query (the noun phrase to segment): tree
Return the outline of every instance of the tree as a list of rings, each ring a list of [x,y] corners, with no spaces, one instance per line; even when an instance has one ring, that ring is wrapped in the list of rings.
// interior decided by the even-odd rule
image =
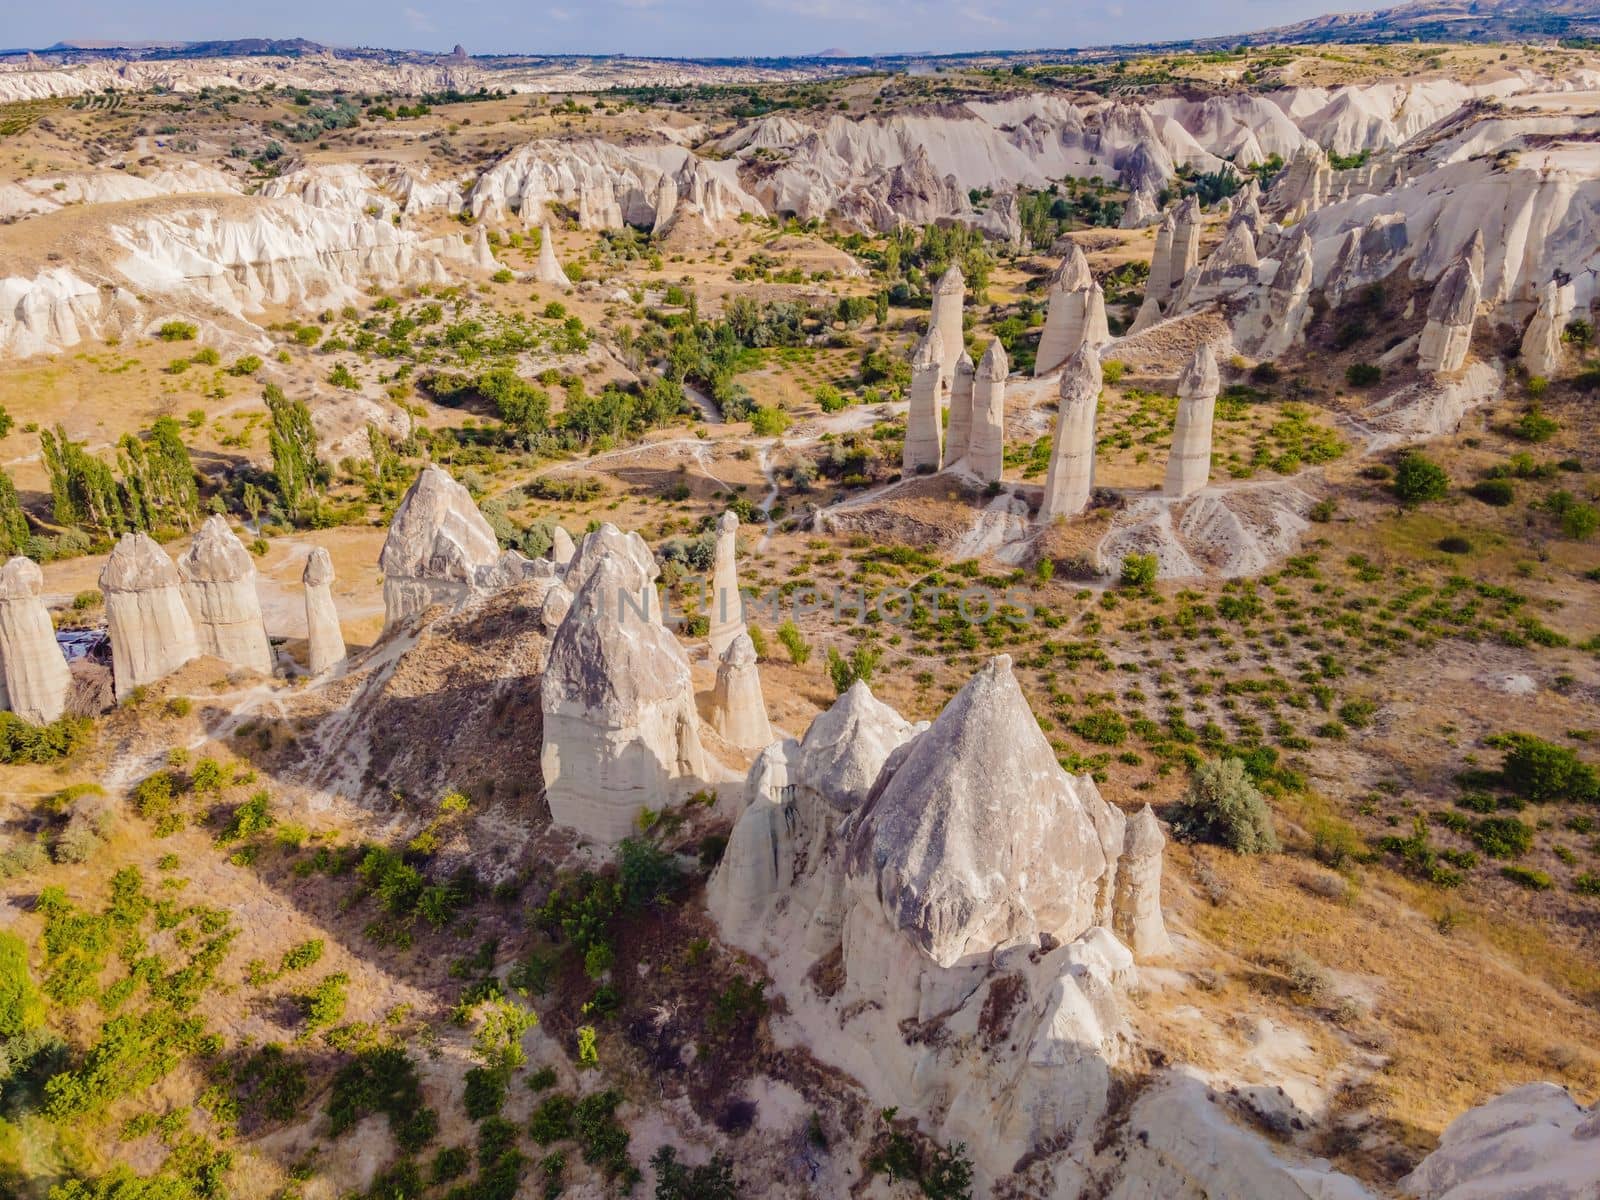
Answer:
[[[731,1161],[722,1154],[714,1155],[710,1162],[700,1166],[691,1167],[678,1162],[676,1148],[664,1144],[651,1159],[651,1166],[655,1169],[657,1181],[655,1191],[655,1200],[737,1200],[739,1192],[733,1173]]]
[[[1174,811],[1171,823],[1175,835],[1182,839],[1215,842],[1243,854],[1275,852],[1279,847],[1270,812],[1262,796],[1248,777],[1243,762],[1235,757],[1203,763],[1191,779],[1187,792]]]
[[[128,433],[119,442],[118,455],[125,505],[131,526],[145,530],[153,529],[165,519],[191,530],[198,519],[200,506],[195,472],[177,420],[165,415],[155,422],[147,441]]]
[[[30,535],[30,528],[14,484],[8,473],[0,470],[0,554],[8,558],[25,552]]]
[[[1408,507],[1441,499],[1448,493],[1450,482],[1449,476],[1442,468],[1419,453],[1413,451],[1402,454],[1396,466],[1393,488],[1395,494],[1402,504]]]
[[[40,431],[42,457],[50,477],[54,519],[61,525],[98,528],[118,535],[128,527],[120,493],[109,466],[88,453],[82,443],[73,442],[59,423],[54,430],[44,429]]]
[[[317,437],[307,405],[302,400],[290,400],[276,384],[268,384],[263,396],[271,415],[270,443],[276,488],[285,511],[292,520],[299,521],[317,509],[320,490],[327,478],[327,469],[319,459]]]

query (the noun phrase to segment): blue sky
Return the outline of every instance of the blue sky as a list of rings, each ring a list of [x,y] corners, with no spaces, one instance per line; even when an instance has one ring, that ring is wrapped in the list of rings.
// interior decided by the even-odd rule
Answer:
[[[46,5],[7,0],[0,22],[0,45],[40,47],[62,40],[220,39],[251,36],[304,37],[330,44],[447,50],[458,41],[471,52],[622,53],[691,56],[805,54],[835,47],[856,53],[1082,46],[1230,34],[1297,20],[1340,8],[1339,0],[1091,0],[1082,4],[1025,0],[528,0],[278,0],[271,4],[220,4],[215,0],[60,0]]]

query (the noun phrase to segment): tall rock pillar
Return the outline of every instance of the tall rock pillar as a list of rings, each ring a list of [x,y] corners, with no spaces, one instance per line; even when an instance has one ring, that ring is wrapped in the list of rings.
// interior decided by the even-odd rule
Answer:
[[[737,535],[740,523],[738,515],[728,510],[718,519],[709,613],[709,639],[713,661],[719,661],[732,643],[746,632],[737,569]]]
[[[336,608],[331,593],[334,572],[328,550],[314,546],[309,555],[302,576],[306,612],[309,670],[314,676],[323,673],[344,660],[347,652]]]
[[[969,453],[973,414],[975,381],[974,364],[964,349],[956,363],[951,388],[948,429],[942,459],[944,467],[948,467],[967,457]]]
[[[1102,385],[1102,373],[1097,350],[1086,343],[1064,365],[1061,381],[1059,414],[1039,519],[1045,523],[1057,517],[1075,517],[1087,508],[1093,488],[1097,408]]]
[[[145,533],[126,533],[121,537],[102,570],[99,582],[104,597],[113,659],[114,693],[119,702],[139,687],[160,680],[200,654],[194,623],[181,591],[182,582],[176,567],[161,547]]]
[[[10,559],[0,571],[0,652],[6,704],[21,719],[36,726],[50,723],[62,715],[71,680],[65,657],[55,637],[54,625],[40,597],[43,576],[36,562],[21,556]]]
[[[1178,384],[1179,402],[1163,490],[1168,496],[1185,497],[1205,487],[1209,480],[1213,422],[1215,402],[1220,389],[1220,374],[1210,345],[1202,342],[1179,376]]]
[[[1051,276],[1047,288],[1047,313],[1035,361],[1035,377],[1043,376],[1060,367],[1077,349],[1084,339],[1089,295],[1094,281],[1082,249],[1074,243]]]
[[[906,476],[939,468],[941,464],[941,397],[945,375],[943,368],[944,344],[936,323],[919,344],[913,357],[907,428],[902,457],[902,473]]]
[[[971,434],[967,456],[968,466],[975,475],[986,482],[998,482],[1003,472],[1005,388],[1009,365],[1005,351],[999,340],[995,339],[991,343],[978,366],[974,377]]]
[[[273,655],[266,635],[256,584],[257,574],[249,552],[229,527],[225,517],[216,513],[205,520],[178,565],[193,616],[201,654],[213,655],[235,666],[270,675],[273,668]]]

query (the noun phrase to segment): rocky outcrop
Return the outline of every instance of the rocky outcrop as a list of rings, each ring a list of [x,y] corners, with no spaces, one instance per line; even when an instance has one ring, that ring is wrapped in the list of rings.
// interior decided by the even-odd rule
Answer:
[[[1172,280],[1172,250],[1176,227],[1176,216],[1174,211],[1169,209],[1163,216],[1158,228],[1148,274],[1145,294],[1147,303],[1153,301],[1159,306],[1164,306],[1170,298],[1173,289],[1178,281]]]
[[[575,545],[570,535],[563,526],[557,525],[552,530],[552,542],[549,553],[552,560],[558,567],[566,567],[571,561],[575,552]]]
[[[1160,890],[1165,838],[1152,808],[1148,804],[1127,821],[1115,878],[1115,895],[1113,903],[1113,927],[1116,934],[1138,959],[1161,956],[1171,951],[1161,907]]]
[[[542,773],[553,822],[598,843],[612,844],[631,834],[640,811],[665,807],[693,791],[706,776],[706,761],[699,734],[692,677],[687,656],[672,634],[652,614],[641,614],[628,598],[638,594],[640,568],[623,553],[597,550],[596,560],[552,639],[541,691],[543,718]]]
[[[709,599],[709,640],[713,661],[721,661],[735,640],[746,636],[742,597],[737,570],[737,541],[740,522],[736,513],[727,510],[717,521],[713,574]]]
[[[1179,402],[1163,489],[1168,496],[1185,497],[1205,487],[1209,481],[1215,401],[1220,390],[1220,374],[1210,344],[1201,343],[1178,378]]]
[[[966,457],[968,469],[982,481],[997,482],[1003,473],[1006,380],[1009,373],[1009,363],[1003,346],[997,338],[992,340],[976,370],[973,382],[971,432]]]
[[[569,291],[573,285],[561,265],[556,254],[553,236],[547,220],[540,227],[541,246],[534,274],[535,282],[562,291]]]
[[[940,364],[946,381],[952,380],[957,362],[964,352],[963,308],[965,288],[964,276],[958,264],[952,263],[934,285],[930,328],[938,331],[942,349]]]
[[[1096,824],[1105,802],[1060,768],[1013,675],[1009,655],[991,659],[925,730],[888,760],[850,833],[846,872],[854,896],[851,923],[879,921],[929,963],[945,969],[984,960],[995,946],[1045,933],[1069,941],[1094,924],[1103,880],[1115,870]],[[852,940],[857,928],[846,933],[846,975],[882,984],[884,962],[862,955],[877,939]],[[922,985],[913,977],[903,982],[914,990]],[[923,1016],[940,1008],[922,1003]]]
[[[858,680],[826,711],[815,718],[800,743],[795,760],[795,779],[832,813],[835,820],[855,810],[865,799],[891,753],[913,735],[913,727],[896,711],[873,696],[866,683]]]
[[[1123,229],[1137,229],[1144,228],[1160,220],[1160,211],[1157,205],[1155,195],[1147,189],[1140,188],[1133,192],[1123,210],[1118,226]]]
[[[944,466],[948,467],[968,456],[972,431],[975,396],[975,368],[970,357],[964,349],[956,362],[950,392],[949,418],[942,458]]]
[[[1427,318],[1418,347],[1418,363],[1421,370],[1438,374],[1455,373],[1463,368],[1469,348],[1481,290],[1481,275],[1475,270],[1470,253],[1464,253],[1436,283],[1429,305]]]
[[[34,725],[46,725],[62,715],[72,680],[49,613],[40,597],[44,578],[36,562],[21,556],[11,558],[0,571],[0,682],[4,682],[0,702],[23,720]]]
[[[319,675],[334,668],[345,660],[347,651],[331,587],[334,575],[331,557],[324,547],[312,547],[302,574],[307,626],[308,668],[312,675]]]
[[[275,659],[266,635],[256,583],[257,574],[250,554],[220,513],[206,518],[177,565],[193,617],[200,653],[216,657],[234,666],[264,675],[272,674]]]
[[[547,636],[553,637],[570,610],[573,602],[573,594],[564,586],[556,586],[547,592],[540,608],[540,623]]]
[[[100,574],[100,588],[104,596],[113,658],[114,691],[119,702],[139,687],[158,681],[200,654],[194,623],[182,593],[182,581],[172,561],[155,541],[143,533],[126,533],[119,539]]]
[[[1086,343],[1064,364],[1059,393],[1059,409],[1052,450],[1039,517],[1040,522],[1078,515],[1086,509],[1093,490],[1097,411],[1102,385],[1102,373],[1097,350]]]
[[[1300,341],[1311,315],[1311,293],[1315,266],[1310,239],[1299,235],[1287,247],[1268,288],[1258,290],[1234,325],[1234,341],[1241,351],[1268,362],[1286,353]]]
[[[1047,313],[1035,360],[1035,377],[1043,376],[1059,368],[1083,343],[1087,326],[1089,298],[1095,283],[1082,249],[1074,242],[1050,278],[1047,288]]]
[[[772,743],[773,736],[766,712],[754,645],[747,633],[741,630],[729,644],[720,658],[711,701],[711,724],[723,740],[740,749],[756,751]]]
[[[945,350],[940,329],[935,323],[919,343],[913,355],[906,434],[902,457],[902,473],[907,476],[940,468],[942,459],[941,404],[945,378],[943,364]]]
[[[1492,1197],[1524,1197],[1534,1200],[1591,1200],[1597,1193],[1597,1148],[1600,1144],[1600,1109],[1581,1107],[1566,1090],[1551,1083],[1534,1083],[1521,1086],[1461,1115],[1444,1130],[1437,1147],[1400,1185],[1405,1194],[1427,1200],[1487,1200]]]
[[[1199,243],[1202,220],[1200,204],[1197,196],[1189,195],[1175,209],[1173,239],[1167,275],[1171,289],[1176,292],[1199,262]]]
[[[500,554],[498,541],[467,489],[433,464],[423,468],[395,511],[378,563],[384,577],[385,625],[387,629],[438,603],[458,608],[481,590],[481,580],[496,568]]]
[[[1181,302],[1186,308],[1256,287],[1259,263],[1253,230],[1249,222],[1237,220],[1231,223],[1223,240],[1201,266],[1192,282],[1181,294]]]
[[[1538,307],[1525,332],[1521,343],[1520,352],[1523,367],[1530,376],[1550,378],[1558,373],[1562,360],[1562,335],[1565,321],[1564,288],[1555,280],[1550,280],[1540,290]]]

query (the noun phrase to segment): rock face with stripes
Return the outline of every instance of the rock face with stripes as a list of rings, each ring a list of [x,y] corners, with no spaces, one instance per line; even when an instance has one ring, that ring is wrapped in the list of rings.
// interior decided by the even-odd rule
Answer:
[[[1220,389],[1220,376],[1215,357],[1209,345],[1202,342],[1179,376],[1178,384],[1179,402],[1163,490],[1169,496],[1186,497],[1204,488],[1209,480],[1215,402]]]
[[[3,704],[26,722],[37,725],[47,724],[63,715],[71,677],[48,611],[41,598],[43,578],[39,566],[27,557],[12,557],[0,571],[0,680],[3,684]]]
[[[114,693],[119,702],[139,687],[158,681],[198,656],[200,652],[194,623],[182,592],[182,580],[175,565],[160,546],[145,533],[128,533],[121,536],[100,575],[100,588],[104,596],[113,658]]]
[[[324,547],[314,547],[309,554],[302,576],[306,612],[308,651],[308,667],[312,675],[319,675],[344,661],[347,653],[341,627],[331,591],[334,573],[330,555]]]
[[[943,368],[944,346],[942,334],[935,323],[918,345],[913,357],[906,435],[902,454],[902,473],[907,476],[940,469],[942,458],[941,404],[945,377]]]
[[[706,757],[701,743],[690,664],[681,645],[655,614],[641,613],[632,601],[650,579],[625,552],[602,549],[553,637],[541,689],[543,717],[542,772],[552,820],[591,841],[611,845],[632,834],[643,809],[659,809],[687,797],[706,777]]]
[[[978,478],[986,482],[999,481],[1003,472],[1005,400],[1006,379],[1009,373],[1009,363],[1003,346],[996,338],[990,344],[976,370],[973,386],[971,433],[967,458],[968,467]]]
[[[1093,489],[1097,409],[1102,385],[1102,373],[1097,350],[1086,343],[1065,363],[1061,377],[1059,410],[1052,451],[1039,518],[1041,522],[1079,515],[1087,508]]]
[[[270,676],[273,669],[273,655],[266,634],[256,583],[257,574],[250,554],[220,513],[206,518],[177,565],[195,622],[200,651],[240,668]]]

